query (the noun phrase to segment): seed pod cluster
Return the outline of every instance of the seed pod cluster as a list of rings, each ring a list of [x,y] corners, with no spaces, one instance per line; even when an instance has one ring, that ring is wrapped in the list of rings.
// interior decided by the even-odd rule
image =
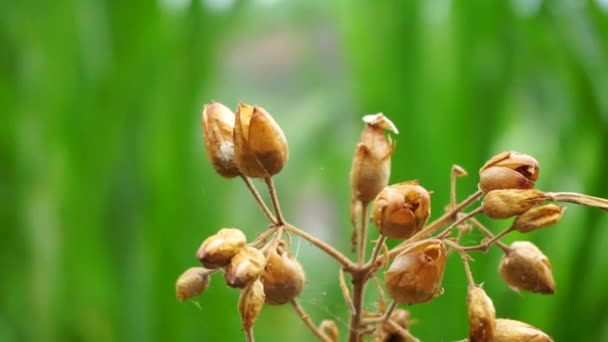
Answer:
[[[499,189],[530,189],[534,187],[535,183],[539,176],[539,165],[535,158],[528,155],[515,152],[502,152],[489,160],[480,170],[479,175],[480,173],[479,189],[485,193]]]
[[[386,235],[388,238],[404,240],[410,237],[422,229],[430,215],[430,193],[414,180],[385,187],[377,196],[372,207],[372,221],[381,234]]]
[[[515,289],[519,289],[537,293],[552,294],[555,292],[555,282],[553,277],[551,265],[548,258],[532,243],[528,241],[516,241],[510,245],[508,251],[503,257],[498,268],[504,281],[510,286]]]
[[[404,250],[395,258],[385,274],[385,286],[389,294],[397,303],[410,305],[427,302],[444,293],[441,284],[445,268],[446,254],[446,249],[444,243],[440,240],[432,239],[413,243]]]

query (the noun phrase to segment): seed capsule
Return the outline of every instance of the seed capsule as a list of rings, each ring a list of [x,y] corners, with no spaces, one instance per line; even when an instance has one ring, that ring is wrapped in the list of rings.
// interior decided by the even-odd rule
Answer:
[[[362,132],[358,143],[355,150],[350,173],[350,179],[352,198],[360,201],[364,203],[371,201],[388,183],[390,175],[391,156],[394,150],[395,146],[392,140],[384,131],[388,130],[398,133],[397,129],[391,121],[381,113],[366,116],[362,119],[366,124]]]
[[[492,301],[481,287],[475,286],[468,286],[467,302],[469,325],[469,336],[470,342],[492,342],[495,334],[496,325],[495,310]]]
[[[262,273],[266,265],[266,257],[257,249],[249,246],[245,246],[239,250],[237,254],[231,259],[230,264],[226,266],[224,275],[227,285],[237,288],[243,288],[259,277]]]
[[[522,233],[526,233],[545,227],[552,225],[559,222],[566,208],[564,207],[553,204],[548,204],[542,206],[536,207],[529,210],[518,216],[513,223],[512,228]]]
[[[180,275],[176,282],[176,297],[182,302],[190,298],[198,295],[204,292],[208,288],[210,281],[209,270],[201,267],[193,267],[188,269]]]
[[[417,180],[392,185],[384,188],[377,196],[372,207],[372,221],[381,234],[393,239],[407,239],[422,229],[430,215],[430,195],[428,191],[419,185]]]
[[[533,244],[527,241],[516,241],[510,246],[507,254],[502,258],[499,268],[500,273],[505,282],[514,289],[520,289],[536,293],[551,294],[555,293],[555,284],[549,259]]]
[[[539,329],[523,322],[507,319],[496,319],[496,330],[493,342],[552,342],[553,340],[549,336]]]
[[[247,330],[251,328],[257,319],[263,307],[265,297],[264,288],[261,281],[258,279],[251,283],[241,291],[238,302],[238,309],[244,330]]]
[[[220,103],[214,102],[204,106],[201,119],[202,128],[207,155],[212,165],[218,174],[224,177],[231,178],[240,174],[234,159],[234,144],[233,133],[235,122],[235,115],[230,109]]]
[[[241,230],[234,228],[223,228],[214,235],[211,236],[206,239],[199,248],[197,252],[197,257],[204,266],[211,269],[223,267],[229,264],[232,258],[246,243],[246,238],[244,234]]]
[[[260,107],[244,104],[240,104],[237,110],[236,115],[234,135],[235,147],[235,158],[236,164],[243,175],[255,178],[266,178],[276,174],[282,170],[288,158],[288,148],[286,138],[281,128],[274,120],[269,113]]]
[[[546,200],[546,197],[542,191],[533,189],[526,190],[512,189],[506,189],[504,190],[495,190],[491,191],[485,195],[482,204],[484,212],[488,217],[496,219],[502,219],[520,215],[532,208],[535,205],[541,203]]]
[[[539,165],[535,158],[528,155],[515,152],[502,152],[489,160],[480,170],[480,179],[479,186],[480,190],[486,193],[493,190],[502,189],[530,189],[534,187],[535,183],[539,176]]]
[[[305,280],[304,272],[298,261],[288,252],[279,247],[268,256],[266,267],[261,277],[264,287],[266,295],[266,303],[273,305],[281,305],[287,303],[300,294],[303,288]]]
[[[427,302],[442,294],[443,290],[441,284],[445,268],[446,252],[445,246],[442,241],[435,239],[416,242],[409,246],[395,258],[393,262],[385,274],[385,286],[390,295],[397,303],[404,304],[415,304]]]

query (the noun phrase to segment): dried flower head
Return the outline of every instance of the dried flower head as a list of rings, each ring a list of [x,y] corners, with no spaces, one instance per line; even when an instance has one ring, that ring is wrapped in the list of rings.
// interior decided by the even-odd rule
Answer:
[[[247,330],[251,328],[257,319],[262,309],[265,298],[264,288],[262,282],[258,279],[251,283],[241,291],[238,302],[238,309],[244,330]]]
[[[231,178],[240,174],[234,159],[234,146],[233,133],[235,122],[235,115],[231,110],[222,104],[217,102],[213,102],[204,106],[201,117],[201,123],[207,155],[212,165],[218,174],[224,177]]]
[[[553,340],[549,336],[539,329],[526,323],[514,320],[506,319],[496,319],[496,329],[493,342],[552,342]]]
[[[387,342],[405,342],[405,339],[389,322],[385,322],[380,329],[380,341]],[[409,326],[409,318],[410,316],[409,311],[402,309],[395,309],[390,316],[390,320],[394,322],[399,327],[405,330],[407,330]]]
[[[393,239],[406,239],[410,237],[420,230],[425,224],[430,215],[430,195],[428,191],[418,184],[417,180],[392,185],[384,188],[377,196],[372,207],[372,221],[381,234]]]
[[[300,264],[289,252],[285,251],[282,247],[278,247],[275,251],[271,252],[268,257],[265,269],[261,277],[264,287],[266,295],[266,303],[273,305],[281,305],[289,302],[301,293],[305,282],[305,277],[304,272]]]
[[[493,190],[486,194],[483,200],[482,205],[484,213],[489,217],[497,219],[502,219],[520,215],[532,208],[535,205],[541,203],[547,199],[543,191],[532,189],[525,190],[515,189],[507,189],[503,190]]]
[[[432,239],[416,242],[409,246],[398,255],[395,258],[385,274],[385,286],[390,295],[397,303],[404,304],[414,304],[428,302],[437,296],[442,294],[443,290],[441,284],[445,268],[446,254],[445,244],[440,240]]]
[[[229,264],[232,258],[246,243],[246,237],[241,230],[234,228],[222,228],[215,234],[207,238],[198,249],[197,253],[197,257],[204,266],[211,269],[223,267]]]
[[[555,284],[549,259],[532,243],[528,241],[517,241],[512,243],[506,255],[504,255],[500,263],[499,270],[502,277],[509,286],[515,289],[520,289],[536,293],[551,294],[555,293]]]
[[[553,225],[560,221],[566,208],[564,207],[553,204],[548,204],[533,208],[532,208],[517,217],[512,225],[512,229],[516,230],[522,233],[530,232],[534,230]]]
[[[232,287],[239,288],[243,288],[259,277],[262,273],[266,265],[266,259],[262,252],[253,247],[245,246],[239,250],[237,254],[231,259],[230,264],[226,266],[224,275],[227,284]]]
[[[205,291],[209,285],[210,281],[209,270],[201,267],[191,267],[181,274],[176,283],[176,297],[182,302],[190,298],[198,295]]]
[[[480,342],[493,341],[493,337],[495,333],[496,325],[495,309],[492,301],[481,287],[477,286],[469,286],[467,296],[467,302],[469,325],[469,336],[470,342]]]
[[[350,181],[352,194],[352,198],[359,200],[364,203],[371,201],[388,183],[390,175],[391,156],[394,150],[395,145],[392,140],[384,131],[388,130],[398,133],[397,129],[391,121],[381,113],[366,116],[362,119],[366,124],[362,132],[358,143],[355,150],[350,173]]]
[[[539,165],[535,158],[528,155],[515,152],[502,152],[489,160],[480,170],[480,179],[479,186],[480,190],[486,193],[493,190],[502,189],[530,189],[534,187],[535,183],[539,176]]]
[[[286,138],[281,128],[274,120],[270,114],[260,107],[244,104],[240,104],[237,110],[236,115],[234,135],[235,147],[235,160],[238,167],[242,174],[249,177],[258,178],[267,178],[280,172],[287,161],[288,157],[288,148]]]

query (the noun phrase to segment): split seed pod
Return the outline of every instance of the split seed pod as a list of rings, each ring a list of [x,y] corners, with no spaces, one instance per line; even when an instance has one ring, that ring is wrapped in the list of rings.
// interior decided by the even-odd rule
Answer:
[[[534,187],[535,183],[539,176],[539,165],[535,158],[528,155],[515,152],[502,152],[489,160],[480,170],[480,179],[479,186],[480,190],[486,193],[493,190],[502,189],[530,189]]]
[[[367,115],[362,118],[366,124],[362,132],[358,143],[355,150],[350,173],[350,180],[352,195],[352,199],[360,201],[364,203],[371,201],[387,185],[390,176],[391,156],[394,150],[395,145],[390,136],[386,135],[384,131],[389,130],[395,133],[399,133],[397,129],[391,121],[381,113],[373,115]]]
[[[205,291],[208,287],[210,282],[209,270],[201,267],[191,267],[181,274],[176,283],[176,296],[181,302],[198,295]]]
[[[381,234],[393,239],[407,239],[422,229],[430,215],[430,195],[428,191],[418,184],[418,181],[414,180],[393,185],[386,187],[379,193],[374,202],[372,208],[372,221]]]
[[[261,281],[258,278],[242,290],[238,302],[238,309],[245,332],[250,329],[251,329],[262,309],[265,297],[264,288]]]
[[[268,257],[266,266],[261,278],[265,291],[267,304],[276,305],[281,305],[289,302],[301,293],[305,282],[305,277],[304,272],[300,264],[289,252],[285,251],[279,246],[275,251],[271,252]]]
[[[254,247],[246,246],[239,250],[237,254],[231,259],[230,264],[226,266],[224,275],[227,285],[236,288],[244,288],[261,275],[266,265],[266,259],[263,253]]]
[[[236,164],[243,175],[255,178],[267,178],[280,172],[284,166],[288,158],[288,148],[286,138],[281,128],[274,120],[270,114],[260,107],[244,104],[240,104],[237,110],[236,115],[234,134],[235,148],[235,158]]]
[[[566,208],[564,207],[553,204],[545,205],[533,208],[518,216],[515,220],[511,228],[522,233],[526,233],[545,227],[550,226],[560,221]]]
[[[244,234],[241,230],[234,228],[223,228],[213,235],[207,238],[198,249],[197,253],[197,257],[204,266],[211,269],[223,267],[229,264],[232,258],[246,243],[246,238]]]
[[[231,178],[240,175],[234,159],[234,142],[233,133],[235,122],[235,114],[228,108],[221,103],[214,102],[204,106],[201,119],[202,128],[207,155],[216,172],[222,176],[227,178]]]
[[[467,302],[469,325],[469,338],[470,342],[488,342],[492,341],[495,334],[496,324],[495,309],[492,301],[481,287],[477,286],[469,286],[467,296]]]
[[[547,199],[543,191],[532,189],[525,190],[515,189],[505,189],[503,190],[495,190],[491,191],[485,195],[482,204],[483,211],[488,217],[496,219],[503,219],[522,214],[530,209],[535,205],[541,203]]]
[[[406,340],[400,333],[387,322],[381,326],[380,331],[380,341],[385,342],[405,342]],[[395,309],[391,315],[390,320],[397,324],[401,329],[407,330],[409,326],[409,318],[410,316],[409,311],[402,309]]]
[[[553,340],[545,333],[539,329],[526,323],[514,320],[506,319],[496,319],[496,330],[493,342],[552,342]]]
[[[441,284],[445,268],[446,254],[446,249],[444,243],[440,240],[433,239],[416,242],[409,246],[395,258],[385,274],[385,286],[390,295],[397,303],[404,304],[415,304],[427,302],[442,294],[443,290]]]
[[[509,247],[509,251],[502,259],[499,266],[500,273],[505,282],[511,287],[517,290],[522,289],[530,292],[548,294],[553,294],[555,291],[555,282],[553,277],[551,265],[548,258],[532,243],[528,241],[516,241]]]

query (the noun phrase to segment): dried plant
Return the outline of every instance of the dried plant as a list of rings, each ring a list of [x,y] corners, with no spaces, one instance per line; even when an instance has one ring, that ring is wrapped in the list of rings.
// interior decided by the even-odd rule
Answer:
[[[382,114],[363,116],[364,128],[356,147],[350,174],[351,196],[350,215],[353,228],[352,245],[357,257],[354,261],[335,248],[286,221],[282,213],[272,177],[281,171],[288,158],[288,146],[284,133],[269,113],[260,107],[240,103],[235,114],[222,104],[214,103],[205,106],[202,115],[202,125],[208,157],[218,175],[229,178],[240,176],[270,223],[270,227],[248,243],[242,231],[235,228],[223,228],[203,242],[197,253],[197,259],[207,268],[193,267],[184,272],[176,282],[177,298],[182,301],[202,293],[208,286],[212,273],[223,272],[227,286],[241,289],[238,308],[247,340],[254,341],[253,326],[264,304],[273,305],[290,304],[315,336],[321,341],[338,341],[340,333],[335,322],[326,319],[317,326],[306,313],[297,298],[305,284],[304,272],[298,261],[290,252],[288,234],[298,235],[332,257],[341,267],[337,278],[350,314],[348,341],[355,342],[371,339],[375,341],[419,341],[408,330],[409,312],[396,306],[427,303],[443,293],[442,282],[447,258],[455,251],[462,261],[469,288],[466,300],[468,311],[470,341],[552,341],[547,334],[525,323],[496,317],[493,301],[475,281],[469,267],[470,253],[487,251],[492,246],[498,246],[504,254],[499,266],[499,274],[512,289],[548,294],[555,293],[555,284],[549,259],[530,241],[517,241],[508,246],[499,240],[512,231],[526,233],[558,223],[564,213],[564,207],[549,202],[568,202],[608,210],[608,200],[576,193],[548,192],[534,189],[541,168],[534,157],[514,152],[503,152],[491,158],[479,171],[479,188],[460,203],[456,203],[455,178],[468,175],[464,169],[455,165],[451,173],[451,200],[444,214],[429,223],[431,195],[416,179],[389,185],[391,157],[396,145],[386,131],[399,133],[394,124]],[[378,273],[384,276],[384,288],[377,282],[381,304],[386,292],[392,301],[389,305],[379,305],[376,312],[363,311],[362,307],[366,286]],[[477,214],[494,219],[515,218],[511,225],[496,235],[476,219]],[[250,178],[263,179],[269,191],[273,211],[262,198]],[[476,245],[461,245],[462,237],[471,232],[474,227],[486,236]],[[370,250],[367,230],[370,220],[381,234]],[[390,250],[386,245],[386,239],[402,240],[400,244]],[[481,204],[478,208],[464,211],[479,200]],[[352,287],[347,285],[345,274],[350,275]]]

